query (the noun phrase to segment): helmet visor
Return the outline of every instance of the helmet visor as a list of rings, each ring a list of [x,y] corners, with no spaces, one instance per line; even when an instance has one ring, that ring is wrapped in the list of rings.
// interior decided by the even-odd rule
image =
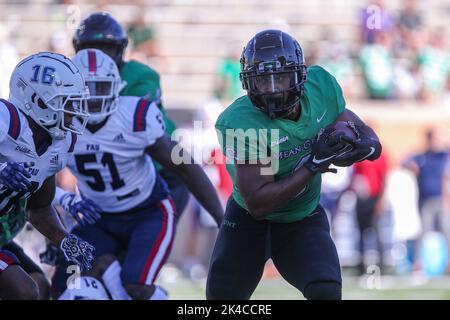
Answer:
[[[99,116],[100,115],[105,116],[111,113],[115,110],[112,106],[114,101],[118,95],[119,87],[117,82],[110,79],[102,79],[98,78],[96,79],[90,79],[86,80],[86,84],[89,90],[90,96],[88,103],[88,110],[91,115]]]
[[[299,100],[298,91],[298,74],[294,71],[281,71],[277,72],[273,72],[262,74],[256,74],[248,76],[250,91],[258,106],[267,112],[272,116],[278,116],[285,112],[289,111]]]
[[[90,96],[91,99],[106,98],[111,98],[113,95],[113,85],[111,81],[86,81],[86,84],[89,90]]]
[[[254,92],[265,95],[266,94],[273,94],[282,93],[291,90],[296,84],[296,72],[281,72],[279,73],[274,73],[259,75],[254,76],[253,82]]]

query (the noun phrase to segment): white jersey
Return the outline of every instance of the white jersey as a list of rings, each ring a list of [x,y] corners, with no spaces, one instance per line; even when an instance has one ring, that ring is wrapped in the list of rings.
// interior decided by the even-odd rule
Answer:
[[[92,134],[87,128],[79,138],[75,147],[74,156],[69,159],[68,166],[77,178],[77,185],[82,195],[93,200],[104,212],[122,212],[133,208],[148,198],[152,192],[155,182],[156,172],[150,156],[145,153],[145,148],[155,143],[157,139],[164,135],[164,122],[161,113],[156,104],[139,97],[124,96],[119,98],[119,107],[109,118],[104,126]]]
[[[19,162],[34,162],[34,166],[27,169],[31,175],[30,180],[32,184],[29,192],[18,192],[10,190],[0,184],[0,215],[5,214],[10,211],[21,198],[26,198],[41,187],[44,181],[65,167],[76,142],[76,134],[67,134],[65,139],[57,140],[54,139],[51,144],[43,154],[39,155],[36,150],[33,138],[33,134],[29,126],[25,115],[9,101],[0,99],[0,164],[8,161]]]
[[[77,279],[78,283],[74,283],[72,286],[75,288],[67,288],[63,293],[57,300],[110,300],[108,294],[105,289],[102,283],[98,280],[92,277],[84,276]]]

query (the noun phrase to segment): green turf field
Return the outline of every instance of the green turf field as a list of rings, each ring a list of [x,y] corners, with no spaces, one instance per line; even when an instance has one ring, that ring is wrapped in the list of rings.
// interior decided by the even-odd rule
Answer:
[[[450,299],[450,277],[443,277],[428,279],[421,277],[396,277],[388,276],[382,277],[378,283],[379,288],[368,289],[367,286],[369,280],[369,287],[375,287],[375,285],[370,283],[370,279],[349,276],[343,278],[343,298],[353,300],[366,299],[370,300],[375,299],[399,299],[403,300],[412,299]],[[281,278],[275,278],[271,279],[263,279],[251,299],[283,299],[287,300],[298,299],[304,299],[302,295],[293,287],[288,284]],[[161,281],[160,283],[169,291],[170,299],[204,299],[204,292],[205,281],[195,283],[188,279],[184,278],[180,278],[175,281]]]

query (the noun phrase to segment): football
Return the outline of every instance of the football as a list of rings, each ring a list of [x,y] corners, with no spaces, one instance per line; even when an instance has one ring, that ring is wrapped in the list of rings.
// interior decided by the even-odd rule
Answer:
[[[357,137],[357,135],[353,128],[345,121],[338,121],[333,125],[331,126],[336,130],[330,135],[334,136],[338,135],[342,133],[346,136],[352,138],[352,139],[356,139]]]

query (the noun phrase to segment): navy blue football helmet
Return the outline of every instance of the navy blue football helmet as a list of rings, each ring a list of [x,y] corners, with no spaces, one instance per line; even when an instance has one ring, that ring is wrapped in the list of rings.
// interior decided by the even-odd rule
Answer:
[[[306,80],[307,70],[304,60],[302,50],[298,42],[288,34],[279,30],[265,30],[256,34],[248,43],[244,49],[241,58],[241,68],[240,79],[242,83],[243,89],[247,91],[249,97],[254,105],[269,115],[272,119],[284,117],[288,114],[297,106],[304,91],[304,83]]]
[[[92,14],[82,21],[73,38],[73,45],[76,52],[84,49],[93,48],[101,50],[112,58],[120,68],[123,58],[123,54],[128,43],[128,38],[125,30],[110,14],[103,12],[98,12]]]

